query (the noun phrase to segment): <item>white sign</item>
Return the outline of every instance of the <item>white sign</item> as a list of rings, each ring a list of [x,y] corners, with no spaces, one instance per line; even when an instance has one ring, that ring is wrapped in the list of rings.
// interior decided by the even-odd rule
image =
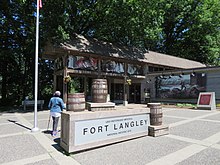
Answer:
[[[101,141],[109,139],[121,137],[138,133],[141,133],[148,132],[149,120],[149,114],[143,114],[139,115],[135,115],[119,117],[110,118],[106,118],[90,120],[76,121],[75,124],[75,145],[80,145],[89,143],[94,142]]]

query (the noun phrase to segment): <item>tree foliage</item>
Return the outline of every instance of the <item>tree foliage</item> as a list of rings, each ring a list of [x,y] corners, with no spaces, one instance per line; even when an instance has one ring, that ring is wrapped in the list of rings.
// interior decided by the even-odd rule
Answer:
[[[220,52],[219,42],[220,28],[220,13],[219,15],[220,8],[220,4],[218,0],[180,0],[178,1],[172,0],[171,3],[164,3],[164,22],[162,26],[163,29],[162,32],[163,39],[161,43],[161,50],[163,52],[181,57],[190,59],[213,65],[218,63]]]
[[[151,0],[149,1],[137,0],[63,0],[42,0],[44,6],[40,10],[40,53],[48,40],[57,43],[71,39],[73,33],[78,33],[90,37],[94,37],[100,40],[116,43],[123,45],[139,47],[194,60],[207,64],[214,65],[219,65],[220,45],[220,5],[219,0]],[[18,0],[1,0],[0,4],[0,60],[1,104],[11,102],[20,104],[26,95],[33,95],[34,87],[34,73],[35,39],[36,1]],[[39,59],[39,97],[44,97],[49,96],[52,91],[52,86],[53,62],[43,59]]]
[[[35,8],[35,4],[30,1],[24,1],[18,0],[12,1],[2,0],[0,6],[0,62],[1,70],[0,68],[1,94],[1,105],[14,104],[20,104],[24,97],[28,95],[33,97],[34,85],[34,72],[35,50],[35,14],[34,16]],[[41,80],[47,80],[47,84],[51,78],[52,74],[51,75],[52,68],[48,66],[45,73],[41,71],[49,64],[42,59],[39,64],[39,71],[41,79],[39,86],[40,90],[44,85]]]

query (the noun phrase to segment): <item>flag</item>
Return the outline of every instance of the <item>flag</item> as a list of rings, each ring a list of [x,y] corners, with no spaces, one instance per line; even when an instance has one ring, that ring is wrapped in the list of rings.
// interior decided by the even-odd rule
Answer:
[[[42,8],[42,2],[43,1],[39,0],[39,8]]]

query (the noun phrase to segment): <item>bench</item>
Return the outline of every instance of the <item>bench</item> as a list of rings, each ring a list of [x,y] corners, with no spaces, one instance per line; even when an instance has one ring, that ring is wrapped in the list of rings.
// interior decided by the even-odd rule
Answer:
[[[34,100],[25,100],[23,101],[22,102],[23,107],[24,105],[24,110],[26,110],[26,107],[29,106],[34,106],[35,102]],[[37,100],[37,105],[39,105],[42,111],[43,108],[44,102],[44,100]]]

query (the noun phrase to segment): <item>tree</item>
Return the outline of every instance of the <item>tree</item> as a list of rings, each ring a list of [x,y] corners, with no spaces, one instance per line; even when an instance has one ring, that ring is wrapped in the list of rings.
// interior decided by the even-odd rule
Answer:
[[[220,10],[220,4],[218,0],[207,0],[203,1],[199,0],[183,0],[177,1],[173,0],[170,2],[164,1],[163,7],[165,15],[164,16],[164,22],[162,26],[163,28],[161,47],[161,51],[165,53],[197,61],[208,64],[217,64],[218,59],[220,54],[219,42],[219,38],[220,30],[219,32],[220,20],[220,15],[218,11]]]
[[[34,77],[34,68],[35,46],[35,18],[34,14],[36,7],[34,3],[30,1],[26,1],[20,0],[11,1],[3,0],[0,5],[0,63],[1,67],[0,71],[1,91],[1,103],[6,105],[11,104],[18,104],[20,105],[25,96],[29,95],[32,96],[34,89],[33,83]],[[46,72],[41,72],[39,77],[46,74],[46,73],[51,74],[49,77],[50,80],[52,75],[51,73],[52,67],[48,68]],[[39,70],[42,70],[47,63],[42,60],[40,65]],[[43,88],[45,86],[41,83],[40,88],[42,84]],[[45,80],[49,81],[48,79]]]
[[[45,37],[43,38],[59,42],[70,38],[72,33],[76,33],[83,34],[83,35],[97,38],[97,39],[129,46],[146,47],[150,48],[155,49],[159,38],[159,32],[161,31],[162,15],[162,10],[157,11],[160,5],[160,1],[153,0],[149,2],[145,2],[137,0],[109,0],[105,1],[97,0],[92,1],[90,0],[79,0],[73,1],[69,0],[61,1],[57,0],[53,1],[52,0],[48,0],[44,6],[43,13],[43,19]]]
[[[54,43],[60,43],[71,39],[73,33],[83,34],[88,37],[93,37],[99,40],[110,42],[127,46],[131,46],[158,51],[172,55],[198,61],[207,64],[214,65],[219,65],[220,45],[220,5],[219,0],[155,0],[148,1],[137,0],[47,0],[43,0],[43,7],[40,11],[40,53],[48,40]],[[18,0],[1,0],[0,5],[0,83],[1,104],[14,103],[20,104],[22,99],[27,95],[32,95],[34,92],[34,77],[35,35],[36,1]],[[53,73],[53,62],[39,58],[39,97],[46,97],[50,95],[52,89]]]
[[[18,91],[20,90],[19,85],[21,85],[22,84],[17,81],[18,79],[17,78],[21,76],[20,73],[21,69],[22,57],[22,50],[21,45],[23,44],[21,39],[24,35],[23,26],[20,15],[20,10],[23,6],[23,4],[16,3],[16,2],[9,1],[3,0],[5,1],[1,1],[1,8],[0,13],[1,17],[0,24],[0,32],[1,36],[0,41],[1,42],[0,47],[1,47],[0,56],[1,65],[2,67],[0,71],[0,74],[2,78],[2,86],[1,91],[2,99],[2,103],[7,103],[7,100],[13,100],[16,95],[19,97],[20,92]]]

